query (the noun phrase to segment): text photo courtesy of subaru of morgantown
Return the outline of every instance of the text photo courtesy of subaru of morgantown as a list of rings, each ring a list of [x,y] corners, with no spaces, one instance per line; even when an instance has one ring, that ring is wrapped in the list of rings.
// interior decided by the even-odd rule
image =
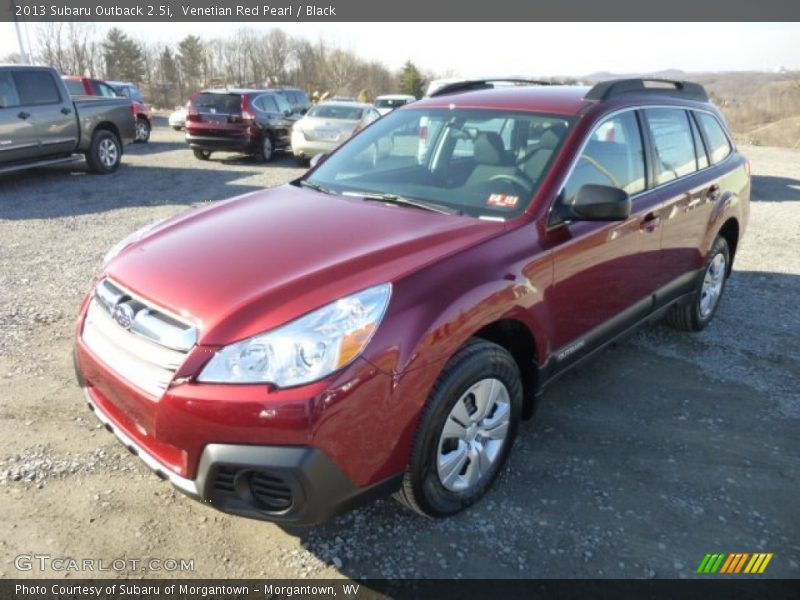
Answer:
[[[247,22],[155,15],[151,21],[65,20],[22,12],[0,23],[0,383],[0,502],[8,524],[0,534],[0,580],[158,578],[153,588],[132,589],[135,597],[168,594],[171,578],[357,582],[346,594],[414,598],[414,592],[382,583],[430,579],[444,582],[427,592],[475,597],[492,589],[446,588],[457,580],[690,580],[735,595],[739,580],[779,580],[788,588],[759,587],[765,595],[787,592],[800,573],[797,506],[800,399],[800,55],[798,23],[336,23],[341,17]],[[299,591],[259,588],[192,588],[185,595],[298,595]],[[680,26],[686,39],[737,39],[723,54],[700,47],[668,47]],[[18,598],[95,594],[87,589],[13,588]],[[506,42],[490,49],[476,41],[499,36]],[[101,597],[128,595],[99,585]]]

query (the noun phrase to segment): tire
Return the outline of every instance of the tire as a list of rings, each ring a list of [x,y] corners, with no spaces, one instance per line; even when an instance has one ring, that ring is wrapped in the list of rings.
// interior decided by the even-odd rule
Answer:
[[[181,131],[182,129],[182,127],[180,126],[172,126],[173,130],[177,131]]]
[[[295,155],[295,161],[298,166],[309,166],[310,162],[308,158],[304,156],[299,156]]]
[[[718,236],[715,240],[705,262],[703,275],[699,282],[690,302],[686,304],[673,306],[666,314],[666,322],[678,330],[696,332],[703,330],[712,320],[719,306],[730,267],[730,252],[728,244],[724,237]]]
[[[265,132],[260,143],[259,149],[255,156],[261,162],[267,163],[271,161],[275,153],[274,141],[271,134]]]
[[[151,133],[151,126],[148,120],[143,117],[138,117],[136,123],[136,128],[135,143],[148,143]]]
[[[458,513],[476,502],[487,492],[502,469],[513,445],[521,415],[523,398],[522,383],[518,367],[512,356],[502,347],[482,339],[472,338],[445,366],[434,387],[422,413],[401,488],[395,495],[396,499],[410,509],[427,516],[442,517]],[[492,398],[488,403],[479,402],[479,397]],[[462,427],[465,421],[471,421],[468,427]],[[470,413],[471,406],[476,412]]]
[[[200,160],[206,161],[210,159],[211,153],[210,151],[198,149],[193,149],[193,153],[195,157]]]
[[[90,148],[86,155],[86,159],[91,171],[100,174],[109,174],[114,172],[118,169],[121,162],[122,150],[121,144],[117,136],[112,131],[101,129],[93,132]]]

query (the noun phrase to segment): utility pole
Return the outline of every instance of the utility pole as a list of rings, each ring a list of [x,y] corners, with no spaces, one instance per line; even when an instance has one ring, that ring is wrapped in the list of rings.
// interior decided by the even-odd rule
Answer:
[[[11,13],[13,16],[16,33],[19,47],[20,59],[23,64],[30,64],[31,60],[29,54],[26,50],[21,33],[20,26],[16,14],[16,7],[15,0],[11,0]]]

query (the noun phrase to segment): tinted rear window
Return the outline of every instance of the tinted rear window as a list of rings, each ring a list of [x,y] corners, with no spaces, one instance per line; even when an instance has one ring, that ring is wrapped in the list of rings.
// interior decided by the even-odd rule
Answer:
[[[71,96],[77,96],[86,95],[86,91],[82,82],[78,80],[63,80]]]
[[[211,93],[205,92],[199,94],[191,101],[194,108],[201,112],[209,112],[227,114],[236,114],[241,112],[241,107],[242,99],[240,94],[233,94]]]
[[[22,105],[36,105],[57,104],[61,102],[60,94],[51,74],[46,71],[18,71],[14,73],[14,78]]]
[[[353,120],[359,120],[362,115],[362,108],[358,107],[336,106],[322,104],[313,108],[308,112],[308,116],[315,117],[332,119]]]

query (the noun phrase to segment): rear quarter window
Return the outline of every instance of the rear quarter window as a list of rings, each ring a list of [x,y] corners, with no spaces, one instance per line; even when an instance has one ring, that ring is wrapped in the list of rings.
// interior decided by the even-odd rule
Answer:
[[[709,152],[712,164],[717,164],[731,154],[732,148],[729,140],[718,120],[712,115],[705,113],[696,113],[701,127],[702,127],[709,145]]]

